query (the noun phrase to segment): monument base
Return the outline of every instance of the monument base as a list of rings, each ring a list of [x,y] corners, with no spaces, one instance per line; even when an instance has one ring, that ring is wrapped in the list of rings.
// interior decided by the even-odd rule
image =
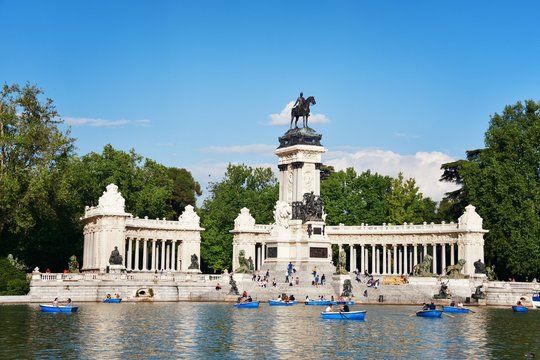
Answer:
[[[124,265],[120,265],[116,264],[118,265],[109,265],[108,267],[109,273],[112,273],[117,274],[125,272],[125,268],[126,269]]]

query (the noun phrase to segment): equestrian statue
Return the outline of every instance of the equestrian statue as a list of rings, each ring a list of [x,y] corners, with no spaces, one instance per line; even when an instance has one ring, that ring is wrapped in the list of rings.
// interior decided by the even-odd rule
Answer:
[[[291,122],[290,126],[292,129],[293,119],[295,122],[295,128],[297,128],[298,119],[302,116],[303,122],[303,127],[308,129],[308,119],[310,115],[310,105],[315,105],[316,103],[314,96],[310,96],[305,100],[301,91],[300,95],[293,106],[291,110]]]

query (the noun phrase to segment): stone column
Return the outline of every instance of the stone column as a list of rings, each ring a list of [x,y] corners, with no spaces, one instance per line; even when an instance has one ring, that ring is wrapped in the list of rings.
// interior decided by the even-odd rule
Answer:
[[[454,247],[454,243],[451,243],[450,246],[450,264],[453,265],[455,264],[455,258]]]
[[[387,250],[386,245],[383,245],[383,257],[382,261],[383,263],[382,270],[382,274],[385,275],[387,274]]]
[[[166,239],[164,243],[165,251],[165,255],[164,270],[168,270],[169,262],[170,264],[169,255],[170,257],[169,250],[169,245]]]
[[[417,244],[414,244],[413,247],[413,267],[417,265],[418,262],[417,257]]]
[[[378,246],[376,246],[376,274],[380,274],[381,270],[380,261],[381,263],[380,254],[380,250]]]
[[[441,266],[442,272],[441,270],[441,275],[445,275],[446,262],[445,245],[443,242],[441,245]]]
[[[398,275],[403,273],[403,252],[401,248],[398,248]]]
[[[372,249],[372,269],[371,273],[376,274],[376,263],[375,259],[376,253],[375,248],[375,244],[373,244],[371,245]]]
[[[156,269],[156,238],[152,239],[152,252],[151,267],[150,271],[155,271]]]
[[[408,249],[407,244],[404,244],[403,247],[403,274],[407,274],[408,272]]]
[[[349,244],[349,272],[353,272],[354,271],[353,264],[353,255],[354,257],[353,245],[351,244]]]
[[[361,273],[364,273],[365,268],[366,270],[365,263],[365,248],[363,244],[360,246],[361,254],[360,258],[361,266],[361,270],[360,268]]]
[[[134,265],[134,269],[135,271],[139,271],[139,263],[140,259],[139,254],[140,240],[138,237],[136,240],[135,258]]]
[[[166,241],[167,240],[163,239],[161,241],[161,259],[160,270],[165,270],[165,247]]]
[[[128,270],[132,270],[132,246],[133,240],[132,238],[128,238],[128,251],[126,257],[126,267]]]
[[[437,244],[432,244],[433,260],[433,265],[432,263],[433,268],[433,272],[434,274],[438,274],[437,271],[437,258],[436,254],[437,250]]]
[[[398,270],[397,267],[397,245],[395,244],[393,244],[393,275],[397,275]]]
[[[142,269],[143,271],[147,271],[148,269],[148,241],[147,239],[143,239],[143,265]]]

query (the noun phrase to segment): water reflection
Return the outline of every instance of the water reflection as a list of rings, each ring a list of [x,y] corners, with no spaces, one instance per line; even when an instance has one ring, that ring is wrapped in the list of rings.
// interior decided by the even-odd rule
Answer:
[[[356,306],[352,309],[367,308],[366,321],[342,321],[322,320],[319,313],[324,308],[299,305],[288,307],[270,307],[263,303],[259,309],[236,309],[230,304],[194,303],[126,303],[122,304],[81,304],[79,313],[67,314],[41,313],[37,305],[18,305],[0,306],[1,329],[0,334],[0,359],[38,358],[122,359],[129,358],[209,358],[242,359],[265,358],[304,358],[317,359],[342,357],[361,358],[448,358],[452,359],[489,358],[522,358],[525,353],[539,353],[537,335],[540,311],[532,311],[527,314],[514,314],[510,309],[478,308],[475,314],[452,314],[453,318],[445,316],[441,319],[418,318],[414,315],[417,308],[409,306]]]

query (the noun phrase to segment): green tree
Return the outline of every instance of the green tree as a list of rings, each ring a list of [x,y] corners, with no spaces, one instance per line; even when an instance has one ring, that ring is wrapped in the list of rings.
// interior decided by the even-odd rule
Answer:
[[[434,219],[436,206],[436,203],[429,198],[424,198],[415,182],[414,178],[404,179],[403,174],[399,173],[398,177],[392,180],[390,193],[388,197],[389,209],[389,222],[393,224],[413,223],[430,222]]]
[[[58,127],[62,122],[59,118],[51,99],[43,99],[43,92],[34,86],[28,84],[24,86],[12,85],[4,85],[0,93],[0,254],[6,255],[11,252],[29,264],[36,265],[53,254],[58,255],[58,249],[62,248],[66,251],[72,251],[67,237],[71,235],[68,231],[63,231],[63,224],[71,217],[63,209],[64,204],[71,201],[59,184],[62,180],[65,168],[73,152],[73,140],[69,136],[69,132],[64,132]]]
[[[326,222],[330,225],[336,225],[340,223],[347,225],[358,225],[362,223],[377,224],[381,224],[387,222],[389,209],[387,199],[391,189],[391,177],[376,174],[372,174],[369,170],[358,175],[352,167],[345,170],[332,173],[327,179],[321,182],[321,195],[325,203],[325,211],[327,214]]]
[[[182,213],[187,205],[196,206],[196,197],[202,195],[201,189],[199,183],[195,181],[191,173],[185,169],[172,167],[168,169],[168,174],[173,183],[172,194],[170,201],[170,205],[178,217]]]
[[[176,215],[171,205],[173,194],[173,181],[170,177],[168,168],[152,160],[139,155],[132,149],[128,152],[114,149],[110,144],[105,146],[101,154],[92,152],[80,158],[73,158],[70,165],[70,182],[72,187],[77,190],[78,203],[83,211],[85,205],[96,205],[106,186],[112,183],[118,186],[119,190],[126,201],[126,211],[136,216],[147,216],[151,218],[172,218]]]
[[[258,223],[264,224],[273,223],[273,210],[278,197],[278,187],[277,182],[270,168],[254,168],[243,165],[235,165],[229,164],[223,180],[209,184],[209,197],[205,200],[201,209],[201,225],[206,230],[202,233],[201,250],[202,264],[204,268],[218,271],[231,268],[232,252],[232,235],[229,231],[234,228],[234,221],[243,207],[249,208],[252,215]]]
[[[511,106],[506,106],[502,113],[493,115],[488,129],[485,134],[485,148],[467,152],[467,159],[442,165],[444,172],[442,180],[454,182],[461,185],[460,189],[448,195],[447,213],[459,213],[469,202],[477,207],[477,212],[484,218],[484,227],[490,231],[485,237],[485,251],[487,263],[496,265],[497,272],[501,276],[536,277],[540,271],[540,110],[540,104],[530,100],[523,103],[519,102]]]

